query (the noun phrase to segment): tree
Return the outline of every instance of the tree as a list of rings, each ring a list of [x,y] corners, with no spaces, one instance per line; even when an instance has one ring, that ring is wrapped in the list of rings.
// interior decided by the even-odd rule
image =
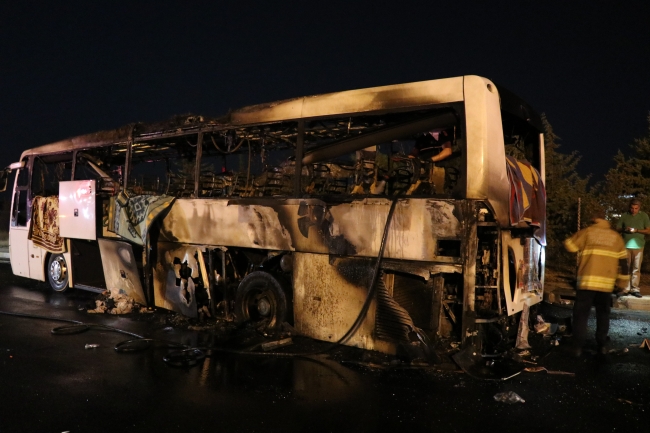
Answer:
[[[635,139],[629,146],[631,150],[629,157],[619,150],[614,159],[615,167],[610,169],[605,176],[606,182],[600,187],[600,199],[607,207],[608,213],[615,218],[622,212],[626,211],[630,198],[634,197],[642,200],[647,198],[650,193],[650,114],[648,120],[648,131],[645,137]],[[646,211],[650,205],[646,202]]]
[[[580,215],[588,215],[597,205],[594,195],[588,189],[589,177],[583,178],[576,172],[576,167],[581,158],[576,151],[566,154],[560,152],[560,138],[555,133],[545,114],[541,114],[544,127],[547,201],[546,207],[547,217],[547,260],[552,266],[567,262],[568,255],[563,246],[562,242],[579,228],[584,227],[586,222]],[[567,263],[575,263],[570,259]]]

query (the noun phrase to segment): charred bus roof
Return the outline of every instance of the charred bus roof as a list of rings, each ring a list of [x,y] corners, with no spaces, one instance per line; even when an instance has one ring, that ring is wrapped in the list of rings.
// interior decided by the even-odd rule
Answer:
[[[212,118],[193,115],[180,115],[165,121],[148,123],[134,123],[111,130],[97,132],[78,136],[26,150],[20,159],[31,154],[56,153],[115,144],[127,143],[131,141],[145,141],[168,137],[181,136],[203,132],[220,131],[244,128],[260,125],[301,120],[324,119],[339,116],[353,116],[424,110],[443,105],[463,102],[465,97],[464,81],[468,78],[479,78],[489,83],[486,79],[473,76],[456,77],[344,91],[325,94],[301,97],[248,106],[231,111],[224,116]],[[499,88],[502,102],[502,109],[525,121],[541,131],[541,121],[539,116],[529,105],[509,91]],[[448,123],[452,120],[448,116],[432,123]]]

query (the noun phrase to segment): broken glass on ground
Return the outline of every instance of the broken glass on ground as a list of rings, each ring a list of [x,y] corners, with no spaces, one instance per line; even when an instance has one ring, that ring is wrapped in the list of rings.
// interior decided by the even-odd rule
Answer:
[[[525,403],[524,399],[516,393],[512,391],[507,392],[499,393],[493,396],[496,401],[510,404],[519,403]]]

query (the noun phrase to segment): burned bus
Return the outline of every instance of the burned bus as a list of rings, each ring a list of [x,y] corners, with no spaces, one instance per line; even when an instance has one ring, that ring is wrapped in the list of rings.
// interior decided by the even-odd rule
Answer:
[[[275,329],[289,322],[299,335],[392,354],[417,346],[452,341],[490,352],[509,341],[524,308],[543,300],[545,230],[543,137],[540,117],[524,101],[484,77],[465,76],[295,98],[241,108],[215,119],[191,114],[156,123],[135,123],[113,130],[84,135],[26,150],[4,173],[15,171],[9,238],[11,266],[14,274],[48,282],[56,292],[71,288],[118,291],[147,306],[167,309],[192,317],[209,315]]]

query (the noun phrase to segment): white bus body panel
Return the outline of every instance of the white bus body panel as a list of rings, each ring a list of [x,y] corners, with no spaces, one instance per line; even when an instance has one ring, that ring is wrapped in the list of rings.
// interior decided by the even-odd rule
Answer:
[[[28,234],[29,230],[28,227],[10,227],[9,234],[9,249],[12,272],[16,275],[26,277],[30,277],[29,268],[29,261]]]
[[[83,180],[79,181],[68,181],[60,182],[59,191],[59,208],[60,236],[64,238],[96,240],[96,234],[95,195],[96,189],[95,180]]]
[[[45,281],[45,271],[44,273],[45,266],[44,261],[47,256],[47,251],[40,247],[36,245],[29,239],[29,255],[28,259],[29,263],[29,270],[30,278],[42,281]]]

